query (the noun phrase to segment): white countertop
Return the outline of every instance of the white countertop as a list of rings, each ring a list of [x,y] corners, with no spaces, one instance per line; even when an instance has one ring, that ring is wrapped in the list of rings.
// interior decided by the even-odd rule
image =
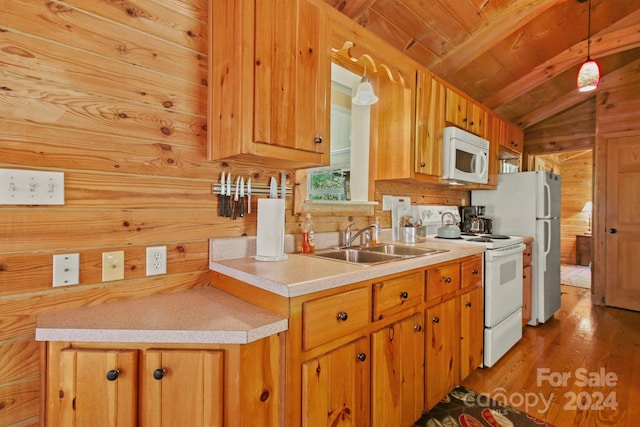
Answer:
[[[237,258],[216,260],[215,257],[228,253],[238,254],[236,239],[210,239],[211,249],[210,269],[260,288],[285,297],[293,297],[312,293],[348,284],[424,267],[484,252],[485,248],[479,245],[427,241],[422,243],[410,244],[397,242],[393,244],[449,250],[446,252],[368,266],[321,258],[300,254],[288,254],[288,260],[270,262],[258,261],[251,256]]]
[[[55,312],[44,313],[37,315],[36,340],[43,341],[116,342],[172,343],[197,344],[245,344],[287,330],[289,320],[212,287],[205,287],[182,291]]]

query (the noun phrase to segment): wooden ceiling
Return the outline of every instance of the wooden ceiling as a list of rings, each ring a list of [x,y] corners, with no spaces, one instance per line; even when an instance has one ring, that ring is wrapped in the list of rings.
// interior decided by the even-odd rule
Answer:
[[[587,56],[588,1],[576,0],[324,0],[329,4],[469,95],[524,129],[580,106],[600,91],[638,80],[640,73],[640,0],[591,0],[591,57],[599,62],[602,76],[600,87],[595,92],[581,93],[576,90],[576,79],[579,68]]]

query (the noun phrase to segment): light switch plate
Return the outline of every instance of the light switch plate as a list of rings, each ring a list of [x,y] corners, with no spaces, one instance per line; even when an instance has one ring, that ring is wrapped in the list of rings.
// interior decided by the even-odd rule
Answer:
[[[28,170],[0,169],[0,205],[64,205],[64,173],[60,172],[36,171]]]
[[[124,251],[114,251],[112,252],[106,252],[102,253],[102,282],[120,280],[124,279]]]
[[[55,287],[79,284],[79,253],[73,253],[71,254],[59,254],[53,256],[53,286]]]

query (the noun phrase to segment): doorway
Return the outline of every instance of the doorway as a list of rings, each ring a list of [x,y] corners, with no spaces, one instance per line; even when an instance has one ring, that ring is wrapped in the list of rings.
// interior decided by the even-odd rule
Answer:
[[[593,149],[587,150],[569,151],[551,154],[537,155],[533,160],[533,166],[535,170],[546,170],[561,175],[562,179],[561,184],[561,283],[566,285],[591,288],[592,254],[593,186],[594,174]]]

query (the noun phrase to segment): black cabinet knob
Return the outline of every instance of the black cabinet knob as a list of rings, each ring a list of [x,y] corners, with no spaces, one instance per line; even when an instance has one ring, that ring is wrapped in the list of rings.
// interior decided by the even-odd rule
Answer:
[[[617,229],[615,228],[610,228],[609,231],[609,233],[614,234],[618,233],[617,232]]]
[[[426,163],[424,162],[420,162],[419,164],[421,168],[424,168],[426,165]]]
[[[107,380],[110,381],[114,381],[118,378],[119,374],[119,370],[117,369],[113,369],[115,370],[109,370],[106,375]]]
[[[323,142],[323,138],[320,136],[318,136],[314,138],[314,143],[319,144],[321,144]]]
[[[422,330],[422,326],[420,325],[415,325],[414,327],[414,331],[419,332],[423,331]]]
[[[153,374],[154,379],[159,380],[161,380],[164,376],[166,372],[166,368],[159,368],[154,371]]]
[[[470,307],[472,306],[472,302],[471,301],[467,301],[465,305],[467,306],[465,307]]]
[[[345,312],[339,312],[337,316],[338,320],[345,321],[348,319],[348,314]]]
[[[473,275],[477,275],[479,274],[479,270],[475,269],[473,271],[472,269],[472,273]]]
[[[404,291],[400,293],[400,298],[403,299],[407,299],[409,295],[408,296],[408,292]]]
[[[445,277],[444,280],[445,283],[451,283],[452,281],[451,277]]]
[[[440,320],[439,317],[435,316],[437,317],[433,317],[432,320],[435,323],[439,323]]]
[[[357,356],[356,356],[359,361],[364,362],[366,359],[366,354],[364,353],[358,353]]]

